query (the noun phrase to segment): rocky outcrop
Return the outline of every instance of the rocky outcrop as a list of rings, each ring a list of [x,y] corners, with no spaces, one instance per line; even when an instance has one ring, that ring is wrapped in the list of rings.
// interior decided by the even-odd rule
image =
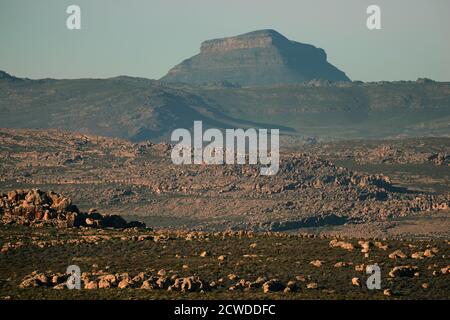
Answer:
[[[389,273],[389,276],[393,278],[400,277],[413,277],[418,270],[418,267],[416,266],[406,265],[404,266],[397,266],[392,269]]]
[[[277,279],[273,279],[264,283],[262,287],[264,293],[274,292],[278,291],[282,291],[285,287],[281,282],[281,281]]]
[[[82,212],[73,204],[71,199],[63,196],[52,191],[45,192],[38,189],[32,189],[30,190],[15,190],[11,191],[6,194],[0,193],[0,223],[7,224],[18,224],[30,226],[39,226],[48,225],[55,226],[59,228],[78,227],[111,228],[145,227],[145,224],[134,222],[127,223],[123,218],[117,215],[109,215],[101,214],[94,209],[89,210],[89,212]]]
[[[186,60],[173,68],[161,80],[169,82],[184,82],[198,84],[225,81],[242,85],[266,85],[275,84],[298,83],[314,79],[319,79],[335,81],[350,81],[346,75],[328,62],[325,50],[310,45],[289,40],[279,33],[273,30],[260,30],[233,37],[210,40],[203,42],[200,49],[200,54]]]
[[[151,225],[170,220],[169,227],[208,230],[244,229],[258,231],[284,231],[309,227],[347,225],[362,222],[388,221],[391,217],[401,217],[449,209],[450,195],[408,190],[398,187],[401,180],[398,176],[393,185],[390,177],[342,167],[323,156],[318,157],[315,151],[288,153],[282,152],[280,156],[280,169],[277,175],[269,177],[260,176],[260,165],[195,165],[179,166],[171,163],[171,145],[146,142],[138,143],[115,139],[56,131],[16,130],[0,129],[0,175],[1,191],[6,192],[12,188],[33,188],[37,186],[49,189],[55,188],[77,203],[96,208],[102,212],[106,209],[121,212],[126,208],[130,214],[145,213]],[[69,215],[70,220],[78,221],[68,200],[63,197],[52,200],[50,195],[43,195],[51,208],[50,212],[60,210],[74,213]],[[41,206],[31,193],[27,198],[31,204],[38,207],[37,220],[41,219]],[[30,206],[23,195],[17,206],[23,211]],[[97,213],[93,213],[85,223],[95,227]],[[113,215],[101,223],[115,224]],[[164,212],[164,220],[158,219]]]

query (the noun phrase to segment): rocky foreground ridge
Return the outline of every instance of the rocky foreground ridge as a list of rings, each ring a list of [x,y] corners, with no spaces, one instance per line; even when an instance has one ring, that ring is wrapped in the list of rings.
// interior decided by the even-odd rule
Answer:
[[[118,228],[145,227],[145,224],[134,221],[127,223],[123,218],[118,215],[109,215],[101,214],[94,209],[89,210],[89,212],[82,212],[73,204],[71,199],[63,196],[52,191],[45,192],[38,189],[33,189],[29,190],[17,190],[11,191],[6,194],[0,193],[0,215],[1,219],[0,223],[7,224],[16,224],[32,226],[41,226],[48,225],[55,226],[59,228],[78,227],[107,228]]]

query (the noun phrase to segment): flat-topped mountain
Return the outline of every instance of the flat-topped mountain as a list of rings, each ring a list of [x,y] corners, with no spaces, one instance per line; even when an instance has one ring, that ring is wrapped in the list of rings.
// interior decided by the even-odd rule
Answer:
[[[311,45],[290,40],[274,30],[260,30],[233,37],[224,38],[205,41],[201,44],[200,53],[184,61],[170,70],[161,80],[168,82],[183,82],[197,84],[226,81],[243,85],[264,85],[298,83],[314,79],[321,79],[335,81],[350,81],[346,74],[327,62],[327,56],[324,50]]]

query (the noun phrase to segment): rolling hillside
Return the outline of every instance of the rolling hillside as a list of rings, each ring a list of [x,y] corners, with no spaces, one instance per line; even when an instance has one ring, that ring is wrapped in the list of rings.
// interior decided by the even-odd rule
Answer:
[[[53,128],[122,138],[138,141],[149,139],[166,141],[174,128],[190,128],[195,120],[203,120],[205,125],[221,128],[250,127],[280,128],[284,134],[332,139],[363,138],[385,138],[407,136],[450,136],[450,83],[439,83],[430,81],[367,83],[332,83],[321,81],[312,81],[297,85],[242,87],[230,87],[225,84],[211,84],[203,86],[180,84],[170,84],[141,78],[121,77],[106,79],[87,79],[65,80],[43,79],[39,80],[21,79],[2,72],[0,76],[0,127],[11,128]]]

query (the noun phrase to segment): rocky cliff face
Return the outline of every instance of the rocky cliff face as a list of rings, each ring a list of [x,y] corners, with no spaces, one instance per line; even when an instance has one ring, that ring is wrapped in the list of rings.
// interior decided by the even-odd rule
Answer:
[[[273,30],[260,30],[233,37],[205,41],[201,44],[200,53],[184,61],[172,69],[161,80],[169,82],[182,82],[198,84],[213,82],[225,81],[247,85],[262,85],[296,83],[314,79],[324,79],[334,81],[350,81],[346,74],[329,63],[324,50],[310,45],[289,40],[279,33]]]

